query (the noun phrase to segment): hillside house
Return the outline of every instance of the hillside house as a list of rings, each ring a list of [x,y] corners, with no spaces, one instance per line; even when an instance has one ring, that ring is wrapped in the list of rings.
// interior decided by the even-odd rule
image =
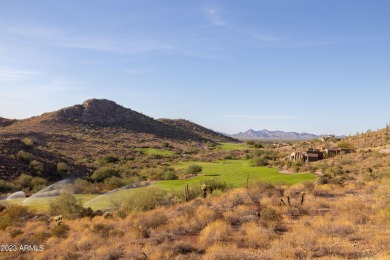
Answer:
[[[303,152],[295,152],[291,153],[291,160],[295,162],[298,161],[308,162],[312,162],[316,161],[321,160],[324,158],[324,152],[317,149],[311,148],[310,147],[307,151]]]
[[[325,153],[328,157],[336,156],[339,155],[343,153],[343,154],[347,154],[352,152],[352,149],[348,148],[325,148],[323,149]]]
[[[324,150],[325,154],[329,157],[335,156],[340,154],[340,152],[341,152],[339,148],[325,148]]]

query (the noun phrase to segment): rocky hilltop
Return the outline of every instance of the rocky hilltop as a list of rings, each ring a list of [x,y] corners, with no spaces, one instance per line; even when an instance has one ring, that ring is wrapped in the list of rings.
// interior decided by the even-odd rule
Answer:
[[[175,140],[184,140],[220,142],[238,141],[232,138],[226,137],[206,128],[197,125],[197,131],[194,129],[182,127],[182,124],[176,126],[170,123],[157,120],[122,106],[112,101],[104,99],[90,99],[81,104],[65,108],[36,117],[11,123],[8,126],[1,129],[0,133],[46,132],[61,132],[65,131],[70,132],[80,128],[89,130],[99,128],[113,128],[125,130],[135,133],[154,135],[159,138],[165,138]]]
[[[78,176],[89,175],[96,167],[96,160],[103,156],[110,155],[120,158],[134,158],[139,157],[140,149],[145,148],[151,148],[167,150],[178,155],[192,152],[197,149],[203,149],[205,142],[239,142],[238,140],[225,136],[203,127],[185,120],[157,120],[105,99],[90,99],[81,104],[72,106],[31,118],[22,120],[16,120],[0,119],[0,179],[14,179],[21,175],[26,173],[49,179],[60,179],[63,175],[58,168],[58,163],[65,164],[68,171]],[[137,164],[148,163],[150,162],[146,160]]]

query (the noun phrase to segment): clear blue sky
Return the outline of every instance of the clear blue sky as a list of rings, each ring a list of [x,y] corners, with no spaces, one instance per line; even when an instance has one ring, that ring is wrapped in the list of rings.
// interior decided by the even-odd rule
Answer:
[[[0,0],[0,116],[8,118],[25,118],[80,103],[89,98],[108,98],[124,106],[156,118],[185,118],[218,131],[233,133],[250,129],[261,129],[321,133],[352,134],[370,129],[383,128],[390,118],[390,1],[386,0],[227,0],[204,1],[174,0],[170,1],[108,0]]]

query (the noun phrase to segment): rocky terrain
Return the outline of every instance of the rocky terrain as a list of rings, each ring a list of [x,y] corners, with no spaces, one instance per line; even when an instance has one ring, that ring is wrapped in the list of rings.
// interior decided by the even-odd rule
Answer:
[[[92,99],[86,101],[82,104],[73,106],[27,119],[19,120],[0,119],[0,149],[1,160],[0,177],[5,178],[15,178],[23,173],[27,173],[52,179],[59,178],[56,167],[57,163],[64,163],[75,175],[88,175],[94,168],[93,162],[98,158],[105,155],[112,155],[120,157],[133,157],[138,152],[134,149],[144,147],[168,149],[179,154],[189,149],[201,148],[205,143],[228,142],[240,142],[237,140],[217,133],[188,121],[178,120],[179,124],[171,124],[176,120],[157,120],[105,99]],[[188,122],[187,126],[182,122]]]

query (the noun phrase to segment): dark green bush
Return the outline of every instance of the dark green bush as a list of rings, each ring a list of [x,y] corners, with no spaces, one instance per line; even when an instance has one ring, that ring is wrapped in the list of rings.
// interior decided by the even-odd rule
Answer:
[[[105,166],[98,169],[92,174],[91,178],[94,180],[99,182],[104,180],[105,179],[110,177],[115,176],[119,177],[120,176],[119,172],[120,171],[107,166]]]
[[[69,168],[66,163],[62,162],[58,162],[60,163],[57,163],[57,173],[62,174],[67,174],[69,172]]]
[[[125,185],[124,180],[122,178],[115,176],[111,176],[113,177],[107,178],[104,181],[104,185],[106,189],[111,190],[119,188]]]
[[[6,193],[16,191],[16,186],[11,183],[7,183],[6,181],[2,180],[0,180],[0,193]]]
[[[98,160],[98,165],[102,165],[101,166],[111,163],[115,163],[119,161],[118,157],[117,157],[113,155],[106,155],[102,157]]]
[[[196,174],[202,172],[202,166],[198,165],[189,165],[186,171],[189,174]]]
[[[131,193],[124,201],[123,205],[124,209],[128,212],[135,211],[145,211],[150,210],[158,206],[170,204],[170,197],[167,191],[154,187],[144,189],[140,189],[137,193]]]
[[[49,207],[49,211],[51,215],[59,215],[59,214],[63,215],[68,218],[74,218],[81,217],[83,212],[83,209],[82,202],[69,193],[62,193],[58,198],[51,202]]]

